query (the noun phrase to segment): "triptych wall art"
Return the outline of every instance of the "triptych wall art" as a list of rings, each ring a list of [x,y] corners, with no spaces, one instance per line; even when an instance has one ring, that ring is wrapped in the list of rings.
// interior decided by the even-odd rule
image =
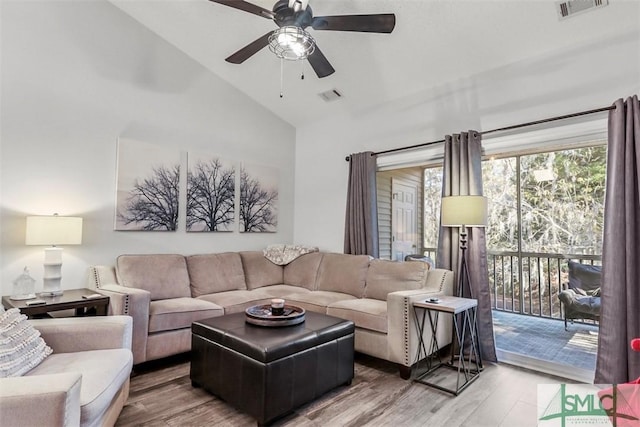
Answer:
[[[176,231],[178,227],[180,200],[186,200],[186,232],[231,232],[238,229],[242,232],[277,232],[279,170],[276,168],[224,159],[212,154],[188,152],[186,164],[186,185],[181,183],[181,152],[147,143],[119,138],[118,143],[115,230],[156,231]],[[185,199],[179,198],[183,188],[186,193]]]

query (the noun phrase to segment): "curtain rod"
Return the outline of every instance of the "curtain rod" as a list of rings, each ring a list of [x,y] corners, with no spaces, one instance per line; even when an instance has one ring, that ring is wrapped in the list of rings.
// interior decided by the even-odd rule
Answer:
[[[485,135],[497,132],[505,131],[544,123],[566,119],[586,115],[612,110],[616,108],[615,106],[609,106],[600,108],[554,117],[533,121],[490,130],[478,133],[481,135]],[[440,140],[417,144],[409,146],[396,148],[372,153],[372,155],[377,155],[409,150],[413,149],[437,144],[444,143],[444,139]],[[350,156],[346,156],[345,159],[348,163]]]

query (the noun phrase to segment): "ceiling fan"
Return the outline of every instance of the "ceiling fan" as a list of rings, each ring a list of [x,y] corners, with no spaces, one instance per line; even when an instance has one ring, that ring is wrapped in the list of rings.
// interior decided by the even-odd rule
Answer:
[[[395,14],[377,14],[355,15],[313,16],[312,8],[308,6],[309,0],[280,0],[275,3],[272,11],[242,0],[209,0],[217,3],[257,15],[268,19],[272,19],[279,28],[266,34],[229,56],[225,61],[236,64],[241,64],[266,46],[279,57],[288,60],[298,60],[307,59],[319,78],[331,75],[335,70],[318,47],[314,39],[305,29],[309,26],[315,30],[325,30],[382,33],[391,33],[395,25]]]

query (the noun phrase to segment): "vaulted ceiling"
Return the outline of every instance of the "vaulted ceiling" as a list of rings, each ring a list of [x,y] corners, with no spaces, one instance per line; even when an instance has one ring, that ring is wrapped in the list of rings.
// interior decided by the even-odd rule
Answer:
[[[589,44],[602,39],[612,39],[619,34],[638,34],[640,27],[640,2],[632,0],[608,0],[610,5],[560,20],[554,1],[526,0],[483,1],[440,0],[310,0],[315,16],[330,15],[388,13],[396,13],[396,26],[392,34],[381,34],[309,30],[337,72],[319,80],[307,62],[283,62],[283,85],[284,97],[280,99],[281,61],[266,47],[241,65],[227,63],[224,59],[244,46],[276,27],[272,21],[206,0],[109,0],[117,7],[284,120],[296,126],[331,115],[360,115],[387,103],[460,79],[530,58],[570,49],[588,49]],[[339,91],[343,98],[327,103],[317,94],[333,89]],[[255,5],[271,10],[275,0],[252,0]],[[306,79],[299,79],[303,70]]]

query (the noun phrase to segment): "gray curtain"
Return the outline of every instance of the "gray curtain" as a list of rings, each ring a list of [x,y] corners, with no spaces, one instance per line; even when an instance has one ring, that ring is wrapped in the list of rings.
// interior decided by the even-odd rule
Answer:
[[[376,156],[371,152],[355,153],[350,156],[345,228],[344,253],[358,255],[368,255],[378,258],[379,254],[376,183]]]
[[[603,267],[601,291],[601,315],[595,380],[596,384],[623,383],[640,377],[640,355],[629,348],[631,339],[640,337],[640,133],[640,107],[637,95],[624,101],[620,99],[614,103],[615,109],[609,112],[608,133],[608,147],[603,246]]]
[[[456,134],[445,137],[445,154],[443,172],[443,183],[442,196],[463,195],[483,195],[481,160],[481,135],[474,130],[467,133]],[[478,301],[478,328],[481,354],[484,361],[497,362],[494,337],[487,260],[485,232],[485,228],[468,228],[468,247],[466,255],[473,295]],[[460,274],[458,270],[460,253],[459,246],[459,228],[440,227],[437,252],[437,266],[457,272],[456,281]]]

